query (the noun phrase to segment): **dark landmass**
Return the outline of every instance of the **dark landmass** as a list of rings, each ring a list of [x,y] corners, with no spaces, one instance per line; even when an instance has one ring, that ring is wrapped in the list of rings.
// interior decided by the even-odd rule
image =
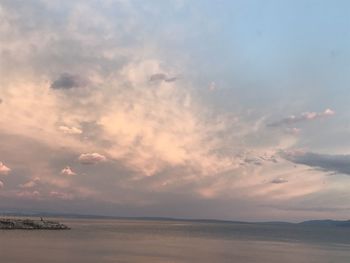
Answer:
[[[43,212],[35,212],[31,213],[21,212],[1,212],[0,216],[2,215],[7,217],[11,216],[16,217],[38,217],[61,218],[84,219],[107,219],[126,220],[155,221],[174,221],[193,222],[212,223],[253,224],[278,225],[289,225],[315,227],[350,227],[350,220],[333,220],[329,219],[321,220],[313,220],[305,221],[297,223],[278,221],[262,222],[257,222],[237,221],[231,220],[209,219],[198,219],[194,218],[190,219],[183,218],[161,217],[133,217],[111,216],[100,215],[80,214],[57,213]],[[63,226],[63,229],[69,229],[68,227],[58,223],[59,222],[45,221],[43,222],[47,222],[48,229],[54,229],[54,227],[49,228],[51,223],[51,226],[59,225]],[[40,221],[31,220],[36,224],[40,225]],[[4,229],[1,225],[2,221],[0,217],[0,229]],[[38,228],[41,229],[46,229],[44,228]]]
[[[311,226],[329,227],[333,226],[338,227],[350,227],[350,220],[343,221],[337,220],[331,220],[327,219],[329,220],[314,220],[306,221],[299,223],[300,225]]]
[[[69,227],[63,224],[58,223],[60,222],[42,220],[22,219],[17,219],[3,218],[5,219],[0,219],[0,230],[13,230],[17,229],[28,230],[67,230],[70,228]]]

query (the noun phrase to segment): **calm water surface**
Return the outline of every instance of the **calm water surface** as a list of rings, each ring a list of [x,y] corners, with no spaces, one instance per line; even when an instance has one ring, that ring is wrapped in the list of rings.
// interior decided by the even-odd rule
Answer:
[[[293,262],[318,263],[350,263],[350,229],[333,227],[325,228],[283,225],[268,225],[225,223],[212,223],[128,220],[103,220],[59,219],[73,228],[69,231],[22,231],[18,230],[10,231],[0,231],[0,262],[7,263],[64,263],[147,262],[206,262],[269,263],[289,263]]]

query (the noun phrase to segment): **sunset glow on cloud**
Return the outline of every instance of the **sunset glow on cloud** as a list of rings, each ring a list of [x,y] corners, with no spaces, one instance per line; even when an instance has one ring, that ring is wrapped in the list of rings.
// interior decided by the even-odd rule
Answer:
[[[219,16],[211,14],[207,6],[190,1],[155,1],[140,3],[136,1],[69,1],[29,0],[25,1],[1,1],[0,6],[0,61],[1,65],[0,90],[0,207],[8,209],[25,209],[28,199],[36,210],[50,209],[53,204],[60,204],[61,212],[70,212],[127,216],[160,216],[244,219],[300,219],[310,217],[344,217],[350,210],[350,196],[346,190],[350,183],[349,155],[350,151],[349,137],[348,90],[339,87],[338,76],[347,85],[349,81],[347,74],[328,68],[327,63],[316,63],[319,54],[306,43],[303,47],[294,47],[287,39],[276,40],[279,27],[267,21],[266,30],[259,35],[259,20],[255,21],[253,26],[244,26],[244,17],[236,17],[231,24],[225,8],[246,10],[245,4],[230,3],[226,8],[216,6]],[[316,67],[310,73],[283,54],[288,49],[307,54],[312,57],[303,59],[305,67]],[[253,48],[255,42],[267,44],[263,52]],[[317,44],[325,53],[331,48],[320,40]],[[228,35],[219,33],[221,27],[230,28]],[[318,79],[312,75],[315,70],[326,80]],[[341,63],[333,57],[326,58],[334,64]],[[163,24],[157,20],[165,17],[171,17]],[[291,68],[298,78],[289,75]],[[272,43],[281,43],[280,47],[274,48]],[[298,32],[292,31],[292,35],[297,38]],[[342,201],[336,202],[338,196],[342,196]]]
[[[1,162],[0,163],[0,174],[3,175],[8,175],[11,170],[11,169]]]

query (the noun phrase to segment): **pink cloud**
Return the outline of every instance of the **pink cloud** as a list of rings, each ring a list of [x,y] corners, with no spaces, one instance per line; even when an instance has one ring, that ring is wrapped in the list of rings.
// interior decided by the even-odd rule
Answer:
[[[68,166],[67,166],[61,170],[61,175],[71,176],[78,175]]]
[[[38,199],[40,196],[41,195],[40,192],[36,191],[21,191],[23,192],[19,192],[15,195],[17,195],[17,197],[29,199]]]
[[[215,82],[211,82],[209,85],[208,89],[210,90],[208,91],[214,91],[218,89],[217,84]]]
[[[59,130],[66,134],[76,135],[77,134],[82,134],[82,130],[76,127],[72,127],[74,126],[70,127],[66,126],[61,125],[63,126],[59,126]]]
[[[20,185],[21,188],[32,188],[36,186],[38,186],[36,185],[40,182],[40,178],[39,177],[35,177],[33,180],[29,181],[26,183]]]
[[[79,159],[80,163],[85,164],[95,164],[103,162],[104,162],[108,159],[105,156],[98,153],[84,153],[79,156]]]
[[[11,169],[1,162],[0,163],[0,175],[8,175],[10,173]]]
[[[49,194],[51,197],[59,199],[67,200],[71,200],[73,199],[73,195],[71,194],[55,191],[51,191]]]

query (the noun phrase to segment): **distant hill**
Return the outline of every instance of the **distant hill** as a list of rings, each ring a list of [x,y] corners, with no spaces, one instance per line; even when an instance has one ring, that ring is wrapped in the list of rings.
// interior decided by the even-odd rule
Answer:
[[[327,219],[329,220],[312,220],[306,221],[299,223],[299,225],[312,226],[318,226],[327,227],[331,226],[344,227],[350,227],[350,220],[345,221],[333,220]]]
[[[6,216],[29,217],[40,217],[63,218],[70,218],[93,219],[108,219],[131,220],[161,221],[184,221],[191,222],[214,223],[221,223],[244,224],[253,224],[276,225],[288,225],[318,227],[350,227],[350,220],[343,220],[345,221],[328,219],[324,220],[312,220],[304,221],[299,223],[295,223],[279,221],[251,222],[241,221],[228,220],[212,219],[198,219],[162,217],[133,217],[111,216],[100,215],[78,214],[62,213],[40,212],[18,212],[0,211],[0,216]]]

